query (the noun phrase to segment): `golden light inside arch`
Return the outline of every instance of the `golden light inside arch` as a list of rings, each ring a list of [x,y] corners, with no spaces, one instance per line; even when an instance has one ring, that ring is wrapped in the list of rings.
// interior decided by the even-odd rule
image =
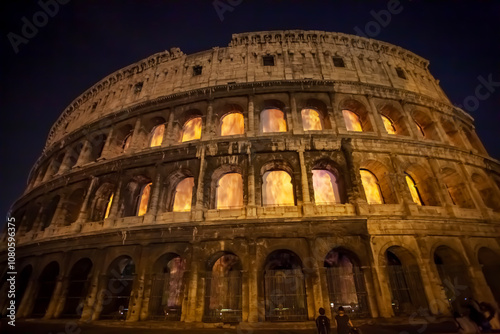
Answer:
[[[188,177],[179,182],[175,190],[173,210],[175,212],[187,212],[191,210],[192,196],[194,184],[194,177]]]
[[[313,182],[315,202],[317,205],[328,204],[340,203],[338,189],[335,176],[330,172],[326,170],[313,170]]]
[[[242,114],[237,112],[232,113],[228,114],[223,117],[221,123],[221,136],[238,135],[244,134],[244,118]]]
[[[130,132],[130,133],[126,135],[122,143],[122,152],[124,152],[130,147],[132,136],[132,132]]]
[[[343,109],[345,110],[342,110],[344,120],[346,125],[346,129],[349,131],[363,132],[359,116],[355,113],[349,110]]]
[[[165,128],[165,124],[160,124],[162,125],[155,126],[153,129],[150,142],[150,147],[156,147],[161,145],[163,140],[164,132]]]
[[[143,216],[147,211],[149,200],[151,189],[152,183],[149,183],[143,187],[141,194],[137,215],[139,216]]]
[[[218,259],[214,264],[212,268],[211,275],[210,288],[211,292],[210,296],[209,309],[218,309],[235,310],[240,309],[241,306],[239,302],[241,299],[236,297],[241,294],[241,288],[239,282],[240,271],[233,268],[238,264],[239,260],[237,256],[230,254],[225,254]]]
[[[284,112],[278,109],[266,109],[261,112],[261,122],[262,132],[286,132],[287,130],[285,117]]]
[[[385,129],[388,134],[396,134],[396,130],[392,121],[387,117],[383,115],[381,115]]]
[[[163,291],[163,300],[167,299],[166,306],[173,308],[182,306],[182,282],[185,271],[186,261],[180,257],[176,257],[168,262],[167,267],[169,270],[168,274],[165,274],[164,286]]]
[[[322,130],[322,125],[321,120],[319,114],[316,110],[312,109],[302,109],[301,114],[302,116],[303,128],[305,131],[314,130]]]
[[[217,202],[217,209],[239,208],[243,206],[243,182],[241,174],[237,173],[229,173],[224,175],[219,179],[216,192]]]
[[[201,117],[197,117],[191,119],[186,122],[183,128],[181,142],[185,142],[193,140],[196,140],[201,138],[202,123],[202,119]]]
[[[424,138],[425,137],[425,133],[423,128],[418,122],[414,121],[415,124],[418,130],[421,134]]]
[[[109,196],[108,202],[107,204],[105,213],[104,218],[105,219],[109,217],[109,215],[111,207],[113,201],[114,193],[111,193],[110,198]]]
[[[293,186],[291,180],[291,176],[287,172],[283,171],[270,171],[264,173],[263,178],[263,205],[271,206],[275,205],[288,206],[293,206],[295,202],[294,201]]]
[[[419,195],[418,190],[414,181],[409,175],[406,175],[405,178],[411,194],[413,202],[414,202],[419,205],[422,205],[422,202]]]
[[[360,172],[362,183],[368,204],[383,204],[383,199],[377,179],[374,174],[367,170],[360,170]]]

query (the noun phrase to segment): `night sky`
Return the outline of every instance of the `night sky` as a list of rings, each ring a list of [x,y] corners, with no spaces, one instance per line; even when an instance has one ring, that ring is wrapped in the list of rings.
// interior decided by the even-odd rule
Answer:
[[[218,0],[214,2],[237,5],[222,13],[222,21],[215,8],[213,0],[195,1],[72,0],[63,5],[45,22],[38,1],[11,1],[1,1],[2,29],[0,108],[2,112],[1,147],[1,186],[0,210],[5,214],[24,189],[30,169],[40,155],[51,126],[62,112],[76,97],[108,74],[155,53],[177,46],[185,53],[189,54],[219,46],[227,46],[233,33],[253,31],[297,29],[334,31],[353,34],[360,30],[365,33],[366,24],[375,20],[371,13],[387,9],[389,1],[292,1]],[[464,107],[475,119],[477,132],[491,156],[500,159],[500,1],[419,1],[400,0],[401,13],[391,15],[389,24],[367,24],[371,28],[379,26],[379,31],[369,30],[368,36],[403,47],[429,60],[431,73],[440,81],[441,86],[455,105],[463,105],[465,101],[479,101],[479,106]],[[38,31],[19,45],[17,54],[7,36],[21,35],[24,22],[33,22],[33,14],[40,24]],[[489,98],[480,101],[474,99],[476,88],[481,82],[478,77],[493,81]],[[56,0],[40,0],[48,3]]]

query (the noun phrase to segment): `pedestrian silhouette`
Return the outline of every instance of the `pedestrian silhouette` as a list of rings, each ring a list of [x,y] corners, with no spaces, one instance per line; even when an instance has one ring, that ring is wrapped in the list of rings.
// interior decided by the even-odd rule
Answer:
[[[318,332],[318,334],[330,334],[331,332],[330,322],[329,318],[325,315],[325,309],[323,308],[319,308],[320,317],[319,315],[316,320],[316,325]]]
[[[337,333],[340,334],[348,334],[351,332],[351,328],[355,330],[352,323],[349,318],[349,316],[345,314],[344,309],[341,305],[338,309],[338,316],[337,314],[335,318],[337,325]]]

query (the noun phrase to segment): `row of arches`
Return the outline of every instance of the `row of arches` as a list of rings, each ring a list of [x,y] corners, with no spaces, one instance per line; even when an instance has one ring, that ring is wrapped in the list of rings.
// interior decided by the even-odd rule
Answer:
[[[25,228],[25,232],[30,231],[37,220],[42,231],[55,222],[59,226],[66,226],[78,221],[102,221],[112,215],[116,217],[144,216],[152,205],[161,212],[189,212],[195,203],[197,182],[193,173],[185,167],[170,174],[158,184],[154,184],[152,178],[142,173],[132,177],[120,187],[116,185],[116,180],[108,177],[101,180],[94,186],[79,187],[62,199],[59,194],[54,195],[43,204],[36,201],[30,202],[27,207],[21,208],[16,214]],[[429,169],[421,165],[413,164],[406,167],[397,177],[401,178],[402,185],[392,176],[389,168],[379,161],[368,160],[360,164],[358,173],[361,196],[369,204],[395,204],[400,202],[398,191],[405,192],[409,202],[422,206],[437,206],[449,203],[458,207],[471,209],[476,207],[471,190],[476,192],[483,202],[485,206],[495,211],[500,211],[500,201],[498,192],[486,175],[474,171],[471,176],[471,189],[461,173],[451,167],[442,167],[437,179]],[[262,166],[260,173],[260,202],[262,206],[297,206],[297,187],[300,181],[290,165],[283,161],[274,161]],[[341,168],[331,161],[321,159],[313,164],[308,176],[311,187],[311,201],[316,205],[337,205],[347,203],[347,193],[351,191],[351,181]],[[238,166],[222,166],[213,171],[212,180],[209,186],[210,200],[206,205],[211,209],[223,210],[243,208],[247,203],[248,192],[245,172]],[[159,187],[159,199],[151,200],[155,187]]]
[[[61,174],[75,167],[98,160],[106,150],[109,157],[148,147],[152,148],[177,143],[188,142],[201,139],[202,132],[206,131],[218,136],[243,136],[249,129],[247,113],[241,105],[232,103],[220,107],[213,125],[199,109],[191,109],[178,116],[178,119],[169,123],[161,114],[142,119],[134,124],[134,120],[126,121],[107,131],[102,131],[88,138],[87,142],[79,142],[71,145],[63,152],[59,152],[39,168],[33,182],[37,184],[47,180],[56,174]],[[380,132],[396,136],[412,136],[418,139],[428,139],[438,141],[446,140],[453,145],[466,150],[473,149],[481,153],[486,153],[474,130],[461,122],[444,115],[436,122],[427,109],[415,107],[408,115],[402,106],[389,102],[380,103],[375,107],[377,112],[372,116],[365,104],[356,98],[347,98],[339,102],[340,116],[336,118],[323,100],[313,98],[301,102],[304,106],[299,109],[298,115],[302,130],[307,132],[333,129],[332,124],[339,123],[349,132],[375,132],[378,127]],[[262,134],[288,132],[291,128],[292,115],[288,115],[289,109],[281,100],[264,100],[257,118],[259,126],[257,131]],[[215,129],[203,130],[204,125]]]
[[[120,255],[112,261],[99,281],[100,291],[96,305],[89,305],[87,296],[91,293],[91,284],[95,270],[93,260],[83,257],[73,265],[65,279],[60,283],[63,270],[58,262],[54,261],[46,265],[36,280],[37,290],[32,298],[23,297],[33,274],[33,268],[29,264],[20,272],[16,304],[33,302],[28,313],[30,317],[44,317],[53,303],[59,304],[59,310],[53,314],[57,317],[79,318],[85,308],[92,308],[98,315],[95,319],[109,319],[126,318],[139,283],[135,261],[130,255]],[[305,266],[299,255],[290,249],[278,249],[268,254],[257,276],[258,291],[262,295],[265,321],[300,321],[308,319],[307,290],[311,288],[307,280],[315,271]],[[337,247],[330,250],[324,258],[322,267],[318,269],[325,282],[326,289],[323,293],[332,309],[342,305],[352,318],[370,317],[376,305],[372,305],[378,296],[372,295],[375,291],[368,288],[372,279],[370,267],[351,250],[344,247]],[[227,251],[220,251],[209,256],[199,272],[202,283],[203,322],[242,322],[243,297],[244,281],[249,279],[244,273],[242,259],[234,253]],[[147,308],[147,319],[166,320],[180,320],[186,306],[189,281],[187,259],[175,253],[166,253],[157,258],[145,277],[143,308]],[[422,310],[429,310],[429,302],[426,297],[421,271],[414,254],[402,246],[390,246],[381,254],[380,265],[386,280],[380,284],[386,284],[390,293],[391,307],[394,315],[409,315]],[[435,249],[432,261],[450,309],[454,311],[463,311],[469,299],[474,297],[474,289],[467,264],[460,254],[448,246],[441,245]],[[500,286],[497,279],[500,269],[500,256],[486,246],[478,250],[478,259],[485,279],[496,301],[500,303]],[[63,293],[54,294],[56,289],[63,289]]]

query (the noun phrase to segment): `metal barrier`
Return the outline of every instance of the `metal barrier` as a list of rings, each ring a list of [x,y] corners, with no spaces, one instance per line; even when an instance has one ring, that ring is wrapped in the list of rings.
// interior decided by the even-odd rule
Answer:
[[[65,303],[63,310],[60,317],[65,318],[79,318],[83,309],[83,304],[87,295],[88,289],[90,285],[90,281],[86,280],[69,280],[68,285]]]
[[[169,273],[156,274],[151,277],[151,289],[149,301],[149,309],[148,311],[150,319],[159,320],[179,321],[181,319],[182,305],[182,297],[184,288],[182,276],[174,280]]]
[[[205,277],[205,310],[203,318],[203,322],[217,322],[236,323],[242,321],[242,275],[241,271],[228,271],[225,275],[215,274],[208,272]]]
[[[424,289],[418,266],[391,265],[387,267],[392,295],[392,305],[395,315],[408,315],[422,308],[424,309],[428,309],[428,304],[425,296]]]
[[[265,312],[266,320],[275,321],[300,321],[307,320],[307,304],[306,300],[304,276],[301,269],[291,269],[289,270],[266,270],[264,274],[265,284],[265,302],[266,308]]]

